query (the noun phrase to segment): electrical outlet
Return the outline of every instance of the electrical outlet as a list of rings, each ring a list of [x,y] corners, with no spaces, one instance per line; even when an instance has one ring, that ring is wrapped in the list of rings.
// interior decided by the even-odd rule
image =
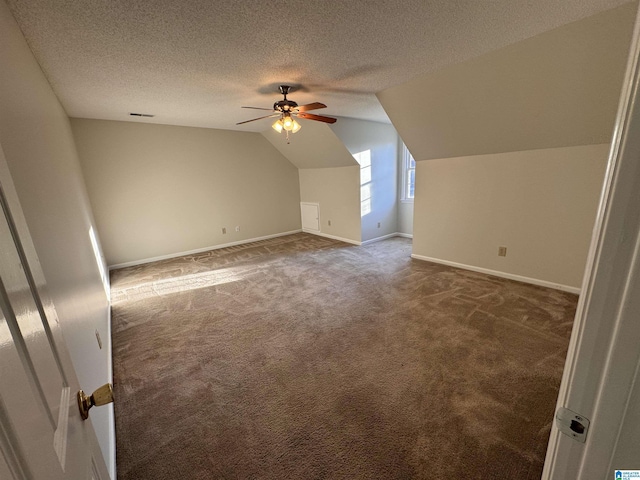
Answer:
[[[503,246],[500,246],[498,249],[498,256],[506,257],[507,251],[507,247]]]
[[[331,220],[328,220],[328,226],[331,226]]]
[[[235,229],[236,232],[240,232],[240,226],[236,226]]]
[[[222,230],[222,234],[226,234],[227,233],[226,231],[226,227],[223,227]]]
[[[381,228],[381,222],[378,222],[377,224],[377,228]]]

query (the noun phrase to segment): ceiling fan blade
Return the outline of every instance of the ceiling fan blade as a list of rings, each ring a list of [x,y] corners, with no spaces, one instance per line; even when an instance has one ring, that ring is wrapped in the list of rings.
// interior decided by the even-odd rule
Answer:
[[[256,118],[249,120],[237,123],[236,125],[239,125],[251,122],[262,119],[267,118],[269,118],[278,116],[282,115],[279,113],[275,113],[273,114],[261,117]]]
[[[240,108],[250,109],[263,110],[269,111],[273,111],[273,108],[269,108],[253,107],[244,106]]]
[[[300,118],[319,121],[331,124],[336,123],[337,119],[330,117],[312,114],[306,113],[301,113],[303,112],[295,114]]]
[[[317,109],[326,108],[326,105],[319,102],[315,102],[308,104],[299,106],[293,109],[296,112],[304,112]]]

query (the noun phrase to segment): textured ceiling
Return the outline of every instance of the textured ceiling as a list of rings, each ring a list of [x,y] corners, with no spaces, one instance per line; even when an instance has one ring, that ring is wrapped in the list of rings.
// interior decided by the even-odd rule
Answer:
[[[258,116],[262,112],[240,109],[242,105],[268,107],[281,98],[276,87],[283,82],[301,87],[289,97],[301,104],[319,100],[329,107],[316,113],[389,122],[374,94],[423,73],[457,63],[624,3],[626,0],[272,0],[7,0],[30,46],[69,116],[134,121],[262,132],[270,123],[267,119],[236,127],[235,123]],[[153,119],[134,119],[128,112],[156,114]]]

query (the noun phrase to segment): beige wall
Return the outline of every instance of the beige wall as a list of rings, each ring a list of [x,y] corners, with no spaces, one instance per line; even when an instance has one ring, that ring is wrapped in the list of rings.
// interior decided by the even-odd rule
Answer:
[[[370,211],[361,217],[361,235],[363,241],[395,233],[397,229],[398,180],[397,182],[398,166],[397,154],[398,146],[398,136],[392,125],[348,118],[340,118],[330,127],[344,144],[351,154],[355,155],[366,151],[371,163],[370,167],[360,165],[363,174],[361,178],[361,201],[365,196],[370,195]]]
[[[260,134],[198,128],[82,119],[72,119],[71,123],[108,265],[115,265],[133,262],[301,229],[299,204],[300,200],[297,169],[286,159]]]
[[[580,287],[608,155],[608,145],[596,145],[422,161],[417,163],[413,251],[417,255],[526,277],[572,287]],[[507,257],[497,257],[498,246],[507,246]]]
[[[360,211],[360,170],[359,166],[348,167],[305,169],[299,169],[300,197],[302,202],[320,203],[320,230],[322,234],[345,239],[357,242],[361,242]],[[331,219],[331,227],[327,224]]]
[[[575,288],[580,286],[607,155],[606,143],[610,141],[627,57],[637,2],[589,17],[470,60],[417,78],[379,93],[378,97],[398,132],[418,162],[414,214],[414,255],[495,271]],[[508,247],[507,257],[497,257],[497,249],[501,244]],[[399,226],[411,212],[406,208],[399,215]]]
[[[403,202],[399,201],[398,206],[398,225],[397,232],[412,235],[413,233],[413,226],[414,206],[414,202]]]
[[[89,236],[93,220],[68,119],[32,54],[5,3],[0,0],[0,145],[4,152],[49,289],[79,381],[85,391],[92,391],[110,380],[110,362],[111,352],[108,319],[109,305]],[[91,419],[107,462],[113,469],[114,451],[113,411],[111,407],[103,407],[91,413]],[[99,349],[95,334],[96,330],[101,334],[104,349]]]
[[[415,79],[379,93],[378,97],[397,130],[416,160],[422,160],[602,143],[610,141],[628,53],[637,3],[634,2],[561,27],[493,52]]]

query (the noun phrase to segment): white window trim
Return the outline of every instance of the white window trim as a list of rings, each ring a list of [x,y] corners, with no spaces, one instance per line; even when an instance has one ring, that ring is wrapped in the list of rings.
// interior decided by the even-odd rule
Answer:
[[[412,157],[406,145],[402,142],[402,178],[401,199],[400,199],[402,203],[414,203],[415,193],[415,184],[414,187],[414,197],[408,197],[407,185],[408,177],[408,171],[412,169],[409,167],[409,162]],[[415,173],[414,175],[414,183],[415,181]],[[415,170],[414,166],[413,170]]]

